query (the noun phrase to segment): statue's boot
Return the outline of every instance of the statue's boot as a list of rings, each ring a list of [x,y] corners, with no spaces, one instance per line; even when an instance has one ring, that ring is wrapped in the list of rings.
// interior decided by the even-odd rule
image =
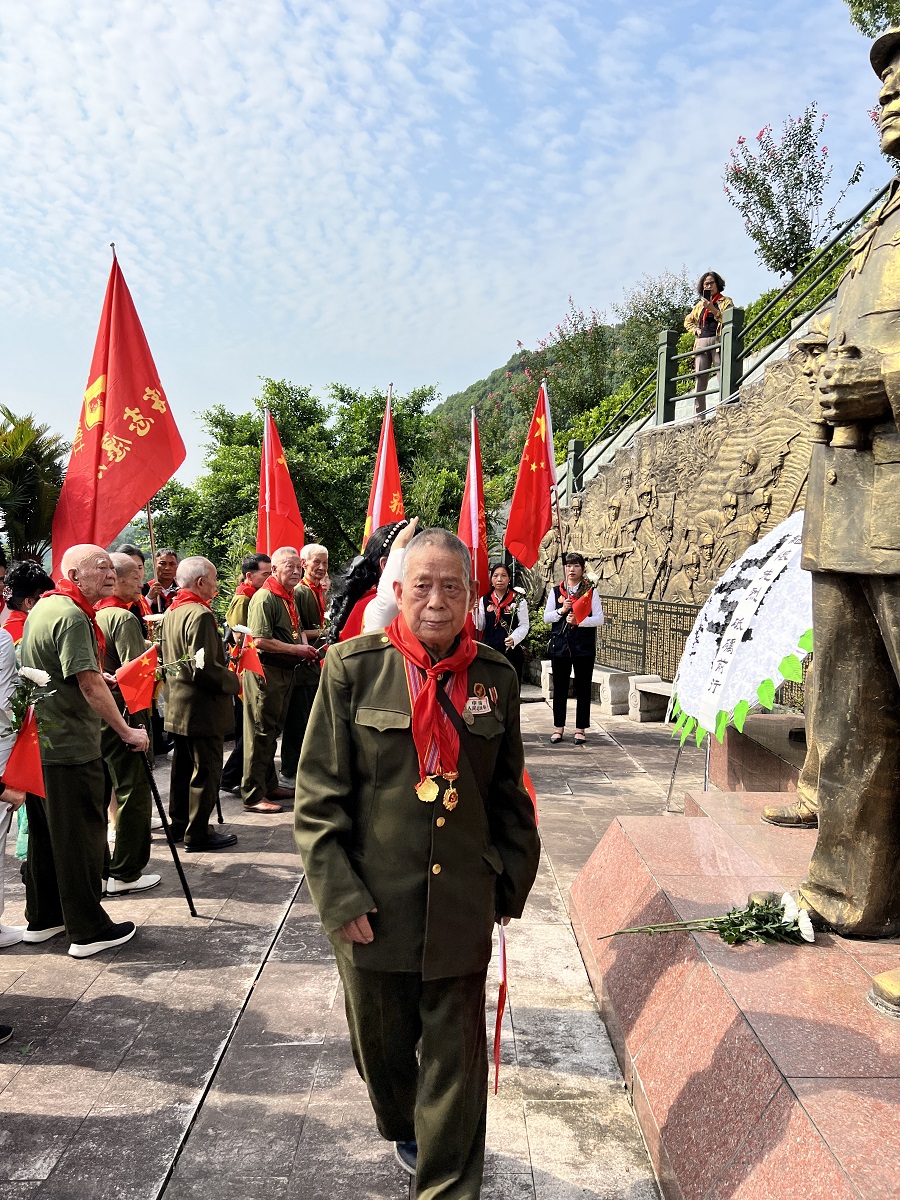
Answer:
[[[802,796],[793,803],[787,806],[767,806],[762,812],[762,820],[771,824],[784,827],[803,828],[818,828],[818,811],[817,804]]]
[[[867,997],[870,1004],[883,1014],[896,1018],[900,1018],[900,968],[885,972],[873,977],[872,985]]]

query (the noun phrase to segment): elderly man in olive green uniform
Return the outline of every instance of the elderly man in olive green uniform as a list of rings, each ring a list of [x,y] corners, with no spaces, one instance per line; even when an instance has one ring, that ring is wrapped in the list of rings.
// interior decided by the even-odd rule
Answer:
[[[516,673],[502,655],[470,638],[464,620],[476,599],[468,550],[453,534],[437,529],[425,531],[411,542],[396,591],[400,614],[382,633],[365,634],[329,648],[299,766],[294,828],[311,895],[334,947],[343,984],[354,1057],[369,1092],[380,1134],[395,1142],[398,1161],[415,1176],[418,1200],[476,1200],[482,1180],[487,1096],[485,986],[494,922],[521,915],[538,866],[539,844],[533,806],[522,785],[524,765]]]
[[[282,737],[280,786],[294,789],[297,766],[321,672],[318,660],[312,659],[302,663],[295,669],[292,690]],[[300,552],[303,575],[293,592],[301,630],[309,644],[318,647],[323,644],[326,603],[325,582],[328,576],[329,554],[325,546],[309,542]]]
[[[303,661],[317,658],[317,651],[307,644],[295,605],[294,589],[301,576],[301,562],[298,552],[293,547],[281,547],[272,554],[272,572],[251,600],[247,618],[265,673],[265,679],[251,672],[244,672],[244,770],[242,790],[245,811],[256,813],[276,813],[284,810],[280,800],[291,798],[293,793],[279,785],[275,764],[276,742],[284,727],[296,666]]]
[[[95,620],[94,604],[113,593],[115,574],[108,554],[100,547],[84,543],[66,550],[60,565],[61,579],[53,593],[46,594],[29,614],[21,647],[22,664],[48,673],[50,693],[36,706],[36,719],[42,739],[41,752],[45,797],[28,796],[29,840],[26,875],[26,915],[28,924],[22,940],[37,944],[65,931],[70,939],[69,955],[80,958],[123,944],[135,934],[133,921],[114,923],[100,904],[104,864],[108,853],[101,738],[103,721],[134,752],[147,752],[150,743],[145,729],[129,727],[120,713],[101,671],[104,637]]]
[[[837,294],[830,327],[826,359],[819,376],[820,412],[828,440],[813,445],[805,513],[802,566],[812,572],[815,649],[815,732],[819,755],[819,836],[800,896],[826,924],[845,934],[872,938],[900,934],[900,429],[900,180],[895,179],[886,201],[857,240]],[[892,29],[873,42],[870,61],[882,81],[880,131],[882,152],[900,158],[900,30]]]
[[[216,567],[207,559],[196,555],[180,562],[176,576],[178,591],[162,622],[161,647],[163,663],[186,659],[168,679],[168,696],[165,709],[165,729],[174,735],[169,814],[175,838],[183,837],[188,852],[219,851],[237,843],[236,835],[216,832],[208,822],[218,795],[223,763],[224,735],[232,720],[232,698],[239,690],[238,676],[229,670],[217,622],[210,606],[218,591]]]
[[[110,726],[104,724],[101,741],[104,761],[117,802],[115,847],[109,867],[107,890],[109,895],[148,890],[160,883],[160,874],[142,872],[150,859],[152,798],[145,766]],[[147,648],[138,618],[132,610],[141,594],[144,569],[127,553],[114,553],[110,557],[117,576],[113,596],[101,599],[96,606],[96,620],[106,639],[104,670],[112,676],[123,665],[142,656]],[[134,715],[134,722],[150,732],[150,709]],[[120,694],[116,693],[117,708],[125,715],[125,707]]]

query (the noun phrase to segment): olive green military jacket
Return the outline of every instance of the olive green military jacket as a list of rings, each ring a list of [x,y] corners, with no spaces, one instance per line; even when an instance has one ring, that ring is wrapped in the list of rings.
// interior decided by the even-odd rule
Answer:
[[[310,588],[300,583],[294,589],[295,602],[299,618],[300,628],[305,630],[318,629],[324,634],[324,628],[319,624],[320,620],[319,608],[314,595]],[[319,683],[321,672],[319,663],[314,660],[299,661],[295,673],[295,683],[315,688]],[[311,644],[315,644],[311,638]]]
[[[138,658],[146,652],[147,645],[141,631],[140,621],[136,615],[129,610],[116,607],[102,608],[96,614],[97,623],[106,638],[106,649],[103,670],[112,675],[123,665]],[[113,696],[120,712],[125,712],[125,706],[121,693],[115,689]],[[140,716],[145,718],[148,710],[142,710]],[[104,722],[104,730],[109,729]]]
[[[469,760],[461,746],[458,764],[458,804],[451,811],[442,802],[448,786],[442,779],[437,800],[426,804],[417,797],[418,761],[411,731],[411,703],[403,656],[381,634],[372,632],[329,648],[296,775],[295,837],[303,859],[310,893],[337,952],[351,957],[358,968],[392,972],[421,972],[425,980],[462,975],[485,969],[490,958],[493,926],[497,916],[520,917],[536,874],[540,850],[533,805],[522,785],[524,763],[516,673],[501,654],[481,644],[468,672],[468,694],[483,693],[490,711],[473,716],[468,742],[488,791],[483,801]],[[340,925],[368,912],[375,938],[370,945],[350,945],[335,935]]]
[[[187,654],[195,656],[201,648],[204,652],[203,666],[199,668],[191,662],[181,664],[177,673],[168,676],[168,692],[165,704],[165,727],[169,732],[186,736],[221,736],[234,725],[232,698],[239,690],[239,681],[236,674],[228,670],[223,644],[214,615],[204,605],[191,603],[166,612],[162,623],[161,644],[161,661],[169,664]]]

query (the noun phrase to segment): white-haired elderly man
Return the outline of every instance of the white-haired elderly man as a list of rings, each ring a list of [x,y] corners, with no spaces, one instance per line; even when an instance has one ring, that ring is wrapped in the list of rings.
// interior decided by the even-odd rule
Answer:
[[[103,871],[108,850],[101,739],[103,721],[132,750],[142,754],[150,747],[146,729],[129,727],[119,711],[102,672],[106,640],[95,619],[95,604],[113,593],[116,576],[108,553],[98,545],[82,544],[66,550],[61,562],[61,578],[54,592],[44,595],[29,614],[21,646],[22,665],[47,672],[50,692],[35,709],[40,734],[45,799],[30,795],[26,801],[29,823],[29,840],[26,875],[26,942],[42,942],[65,931],[70,940],[69,955],[80,958],[123,944],[135,934],[133,921],[113,922],[100,903]]]
[[[244,768],[242,792],[245,811],[253,813],[275,813],[283,811],[281,800],[292,797],[293,792],[280,786],[275,766],[276,742],[284,727],[294,679],[295,668],[302,662],[317,659],[317,650],[308,644],[296,607],[294,590],[300,579],[302,566],[299,554],[294,547],[281,547],[272,554],[272,572],[250,601],[248,620],[265,672],[265,679],[247,671],[244,676]]]
[[[297,767],[313,702],[319,685],[320,665],[316,658],[302,663],[295,669],[293,687],[285,720],[281,746],[281,773],[280,786],[294,789]],[[324,645],[326,600],[328,579],[329,553],[325,546],[317,543],[307,543],[300,552],[303,575],[294,590],[295,603],[302,631],[309,643],[317,647]]]
[[[219,792],[223,762],[224,736],[232,721],[232,698],[239,690],[238,676],[229,670],[218,625],[210,606],[218,591],[217,571],[213,563],[201,556],[185,558],[178,566],[176,581],[179,589],[162,622],[161,647],[163,662],[186,660],[168,681],[168,697],[165,709],[165,729],[174,736],[169,811],[174,837],[184,840],[186,850],[193,852],[221,850],[237,843],[235,834],[216,832],[208,822]]]

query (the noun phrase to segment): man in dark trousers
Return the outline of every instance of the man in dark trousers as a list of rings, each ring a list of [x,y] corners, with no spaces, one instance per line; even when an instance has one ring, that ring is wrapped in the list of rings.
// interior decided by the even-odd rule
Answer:
[[[244,672],[244,770],[242,789],[245,811],[262,814],[283,812],[281,800],[292,798],[292,792],[279,786],[275,763],[276,743],[284,727],[296,666],[303,661],[317,658],[317,651],[308,644],[301,628],[294,598],[294,589],[300,578],[301,560],[295,548],[281,547],[272,554],[272,572],[250,602],[248,620],[265,674],[263,678],[251,672]]]
[[[229,643],[231,647],[240,647],[246,635],[238,632],[232,632],[236,626],[247,626],[250,600],[271,573],[271,558],[264,554],[255,554],[244,557],[241,566],[241,579],[230,602],[225,619],[229,632]],[[234,699],[234,747],[223,769],[220,789],[236,795],[240,793],[240,787],[243,770],[243,702],[237,695]]]
[[[150,859],[152,798],[144,762],[130,751],[111,727],[104,723],[101,740],[104,763],[117,800],[116,819],[116,840],[106,887],[109,895],[148,890],[160,884],[160,874],[142,872]],[[147,648],[133,605],[140,594],[144,571],[128,553],[118,552],[110,556],[116,575],[113,596],[102,598],[96,605],[96,621],[106,639],[104,670],[111,676],[123,665],[142,656]],[[132,723],[149,730],[149,709],[133,715]],[[115,692],[117,706],[124,717],[125,709],[120,693]]]
[[[208,822],[218,795],[223,763],[224,737],[232,719],[232,698],[239,690],[238,676],[229,670],[217,622],[209,606],[217,594],[217,570],[208,559],[197,556],[182,560],[176,577],[179,590],[162,623],[161,653],[164,664],[183,660],[177,671],[168,677],[168,695],[165,711],[166,730],[174,736],[169,813],[174,837],[184,838],[185,848],[191,852],[221,850],[237,843],[236,835],[216,832]]]
[[[106,640],[95,619],[94,605],[114,592],[115,575],[109,555],[100,547],[84,543],[66,550],[60,565],[61,579],[53,593],[46,594],[29,614],[21,646],[22,665],[48,673],[50,693],[35,708],[38,728],[42,736],[41,755],[46,799],[30,795],[26,801],[29,823],[29,842],[26,876],[26,942],[42,942],[65,931],[70,940],[69,955],[80,958],[123,944],[135,934],[133,921],[113,922],[100,903],[104,863],[107,853],[107,825],[100,735],[103,721],[133,752],[144,753],[150,747],[146,730],[127,725],[101,672]]]
[[[310,891],[338,959],[355,1061],[367,1085],[381,1135],[395,1142],[398,1161],[416,1177],[416,1197],[473,1200],[481,1194],[487,1101],[485,987],[494,923],[521,915],[538,866],[539,844],[533,805],[523,786],[524,757],[520,732],[518,683],[514,669],[500,653],[473,640],[464,625],[476,598],[469,552],[460,540],[443,529],[431,529],[414,538],[405,556],[402,581],[394,585],[401,614],[382,632],[362,635],[329,648],[298,770],[294,827]]]

